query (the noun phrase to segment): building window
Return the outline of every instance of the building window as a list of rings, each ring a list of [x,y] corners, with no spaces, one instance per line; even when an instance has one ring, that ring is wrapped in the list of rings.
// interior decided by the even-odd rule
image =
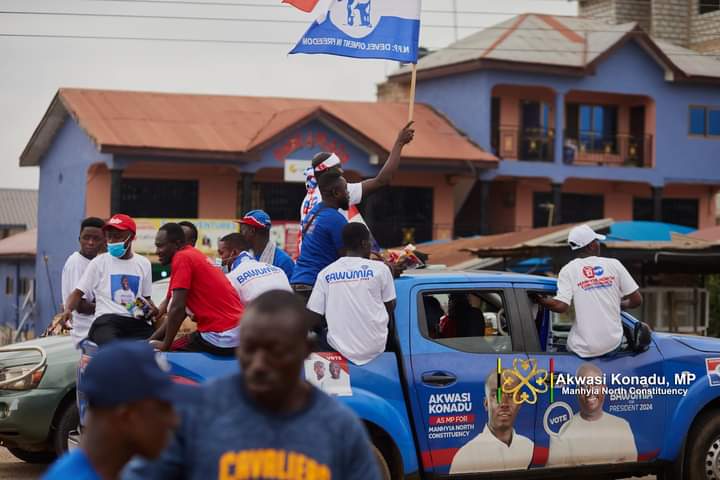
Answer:
[[[691,106],[689,109],[689,134],[696,136],[720,136],[720,107]]]
[[[419,243],[429,241],[433,239],[434,228],[451,230],[453,226],[453,219],[447,219],[445,224],[433,224],[433,189],[420,187],[387,187],[369,197],[359,205],[362,214],[376,240],[380,246],[384,248],[403,245],[410,243]]]
[[[121,186],[121,212],[133,217],[146,218],[198,218],[198,181],[163,180],[153,179],[123,179]]]
[[[699,7],[699,14],[703,15],[702,14],[714,12],[720,10],[720,0],[700,0]]]
[[[12,295],[14,292],[13,278],[9,276],[6,277],[5,288],[5,294],[8,295]]]
[[[560,218],[562,223],[577,223],[604,218],[604,195],[598,195],[563,193],[561,199],[561,207]],[[552,193],[548,192],[535,192],[533,196],[533,228],[545,227],[551,224],[550,219],[552,200]]]
[[[660,221],[667,223],[691,227],[692,228],[698,228],[699,203],[697,199],[667,198],[663,198],[661,208],[661,217]],[[650,198],[641,198],[635,197],[633,203],[633,219],[637,221],[654,221],[653,206],[653,200]]]
[[[569,103],[566,109],[566,137],[576,142],[581,152],[606,153],[617,153],[617,140],[618,110],[617,106],[607,105],[574,104]]]
[[[259,183],[254,185],[252,199],[253,208],[257,208],[265,210],[273,221],[285,221],[300,222],[300,209],[306,193],[306,188],[304,183],[291,183]],[[237,212],[239,217],[248,212]],[[239,209],[243,209],[241,205],[238,205]],[[243,186],[239,184],[239,190]]]
[[[22,277],[20,281],[19,290],[20,295],[26,295],[30,292],[32,283],[32,280],[26,277]]]

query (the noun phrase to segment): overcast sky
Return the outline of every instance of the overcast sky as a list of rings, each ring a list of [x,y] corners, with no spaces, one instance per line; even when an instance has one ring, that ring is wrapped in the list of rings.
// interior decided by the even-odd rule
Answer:
[[[59,87],[75,87],[155,91],[322,98],[352,100],[374,100],[376,87],[397,65],[390,61],[352,60],[334,56],[286,55],[316,15],[300,12],[275,0],[168,0],[166,4],[159,0],[0,0],[0,111],[3,115],[3,124],[0,128],[0,187],[37,188],[38,169],[18,167],[18,158]],[[577,3],[563,0],[424,0],[420,45],[436,49],[446,46],[455,39],[454,14],[430,11],[451,11],[456,2],[460,37],[507,19],[516,13],[530,12],[575,15]],[[138,37],[234,40],[287,43],[282,45],[203,43],[148,41],[11,37],[7,34],[30,35],[134,36]],[[7,12],[53,12],[196,17],[190,20],[22,14],[11,14]],[[201,20],[197,17],[268,20],[264,22]]]

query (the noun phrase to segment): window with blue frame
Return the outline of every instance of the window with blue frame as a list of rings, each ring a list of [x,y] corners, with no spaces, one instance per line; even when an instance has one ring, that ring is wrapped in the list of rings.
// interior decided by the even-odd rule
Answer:
[[[567,137],[576,141],[581,151],[613,154],[617,153],[618,145],[617,139],[618,115],[618,106],[606,105],[576,104],[568,104],[566,111],[566,121]]]
[[[720,136],[720,107],[691,106],[689,109],[689,134],[695,136]]]

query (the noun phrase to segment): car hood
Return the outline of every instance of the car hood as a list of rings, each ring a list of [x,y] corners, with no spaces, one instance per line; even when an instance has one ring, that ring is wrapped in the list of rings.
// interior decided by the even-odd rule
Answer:
[[[7,348],[26,346],[38,346],[43,348],[47,354],[49,363],[62,361],[64,359],[79,359],[79,351],[75,349],[74,345],[70,336],[52,336],[39,338],[2,347]],[[5,352],[0,349],[0,368],[37,362],[40,358],[39,353],[35,351],[15,351]]]
[[[697,351],[709,353],[720,353],[720,339],[688,335],[672,335],[672,338],[676,341],[684,345]]]

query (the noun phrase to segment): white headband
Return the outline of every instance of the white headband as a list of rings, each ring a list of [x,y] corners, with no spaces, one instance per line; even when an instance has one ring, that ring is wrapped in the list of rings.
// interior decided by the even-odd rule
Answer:
[[[341,164],[339,157],[333,153],[329,157],[314,168],[314,172],[318,173],[333,167]]]

